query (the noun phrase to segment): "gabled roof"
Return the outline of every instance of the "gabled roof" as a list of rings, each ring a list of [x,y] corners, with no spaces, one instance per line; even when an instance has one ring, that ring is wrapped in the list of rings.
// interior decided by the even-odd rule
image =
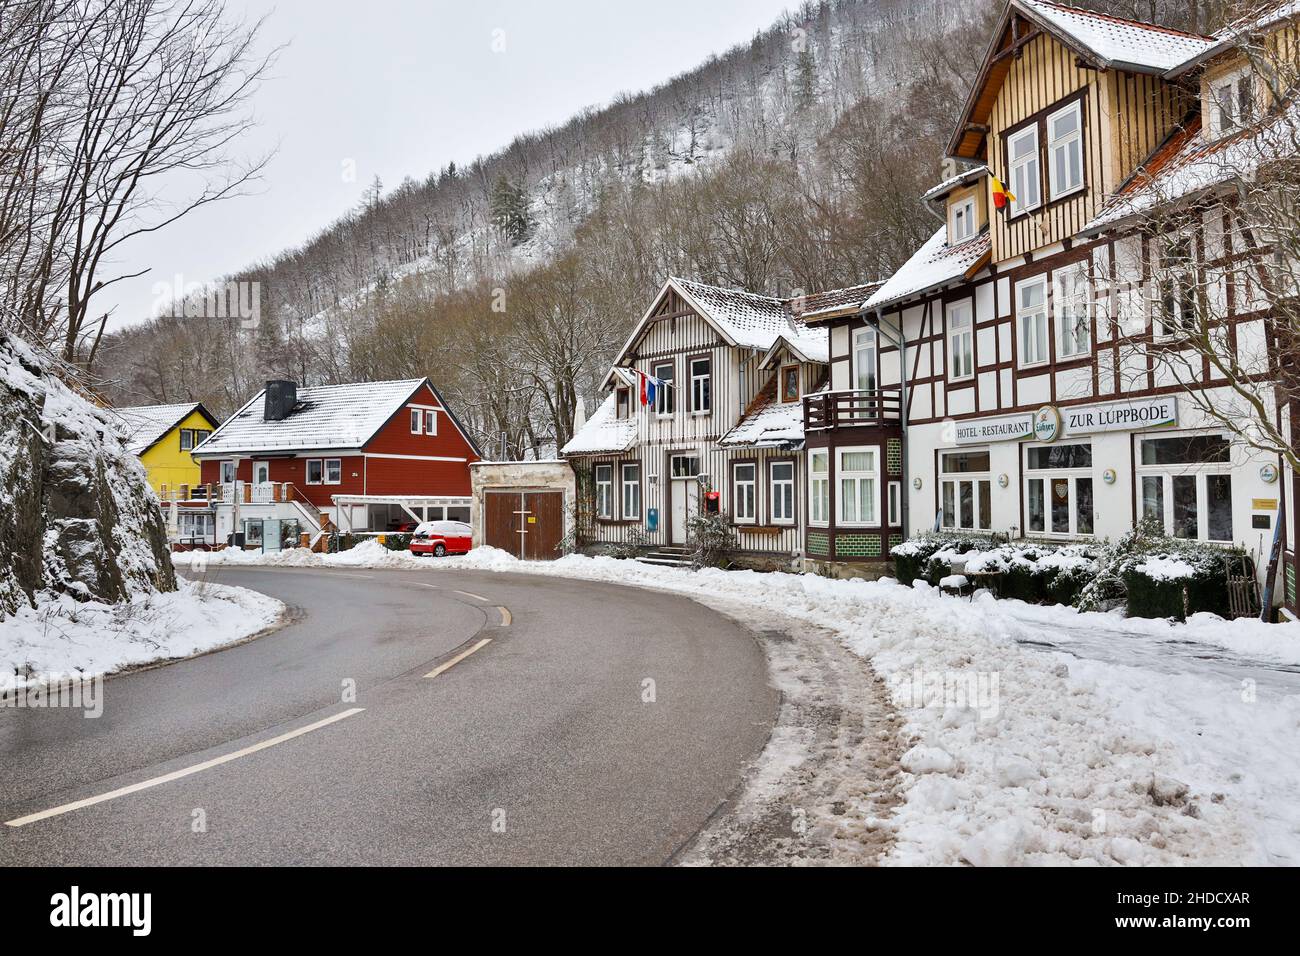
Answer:
[[[1295,161],[1296,143],[1300,141],[1300,103],[1295,103],[1260,126],[1208,143],[1201,135],[1201,122],[1199,116],[1174,132],[1101,208],[1096,217],[1081,230],[1081,235],[1088,237],[1148,214],[1158,207],[1192,200],[1274,163]]]
[[[297,390],[297,405],[284,420],[268,421],[264,418],[264,388],[195,449],[196,456],[327,450],[361,450],[390,419],[402,409],[423,386],[428,386],[449,418],[478,455],[476,444],[429,380],[425,378],[405,380],[302,387]]]
[[[620,419],[616,417],[615,394],[610,394],[586,423],[560,451],[563,456],[623,452],[630,448],[637,436],[637,423],[635,418]]]
[[[914,296],[940,287],[951,282],[968,278],[987,262],[991,252],[990,231],[985,230],[955,246],[947,246],[946,225],[941,227],[924,245],[867,300],[865,308],[880,309]]]
[[[760,295],[737,289],[728,289],[670,276],[639,323],[635,327],[615,361],[614,366],[621,365],[648,327],[656,318],[656,311],[665,294],[673,289],[709,324],[728,345],[767,350],[779,335],[815,352],[816,341],[825,336],[811,330],[795,316],[789,300]],[[613,372],[603,381],[603,387],[609,387]]]
[[[1177,79],[1217,56],[1249,42],[1253,37],[1270,30],[1289,20],[1300,17],[1300,0],[1284,0],[1266,8],[1257,10],[1235,21],[1214,34],[1214,43],[1206,49],[1190,57],[1168,70],[1164,75],[1166,79]]]
[[[801,363],[824,365],[829,362],[829,338],[824,334],[819,337],[808,337],[794,341],[780,335],[764,353],[759,363],[759,368],[767,368],[781,353],[783,349],[787,350]],[[858,306],[854,305],[853,312],[857,311]]]
[[[948,147],[949,155],[970,158],[977,156],[986,133],[986,126],[996,95],[1010,67],[1018,43],[1024,44],[1040,31],[1052,36],[1096,69],[1160,75],[1208,49],[1216,41],[1207,37],[1042,0],[1010,0],[994,31],[980,72],[969,94]],[[1022,21],[1032,29],[1016,38],[1012,26]]]
[[[129,451],[138,456],[143,454],[160,441],[190,415],[198,410],[215,430],[219,422],[200,402],[116,408],[106,410],[111,415],[116,415],[120,420],[119,430]]]
[[[979,165],[963,171],[943,181],[925,192],[921,198],[923,202],[931,202],[945,198],[956,189],[963,188],[978,181],[990,173],[989,168],[985,165]]]
[[[792,307],[797,318],[807,324],[852,314],[860,309],[865,300],[883,283],[879,280],[849,287],[812,294],[792,300]]]
[[[724,447],[790,447],[800,445],[805,439],[802,402],[777,402],[777,379],[774,375],[760,391],[738,424],[719,439],[718,444]]]

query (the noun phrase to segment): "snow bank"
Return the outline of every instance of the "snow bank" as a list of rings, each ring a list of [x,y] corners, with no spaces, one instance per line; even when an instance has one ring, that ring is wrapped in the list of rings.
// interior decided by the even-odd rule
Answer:
[[[0,692],[46,682],[54,675],[92,677],[111,673],[126,667],[191,656],[245,639],[276,622],[284,609],[280,601],[243,588],[181,580],[177,592],[138,594],[130,602],[112,605],[92,601],[79,602],[67,595],[44,595],[35,608],[26,607],[0,622]]]
[[[697,572],[575,554],[550,563],[520,562],[504,552],[482,547],[463,557],[425,560],[385,551],[376,544],[339,555],[298,558],[318,566],[417,567],[432,572],[463,569],[555,575],[673,591],[701,599],[738,602],[830,629],[852,650],[869,660],[889,686],[911,742],[903,763],[910,778],[905,801],[888,822],[896,839],[889,862],[904,864],[1059,864],[1300,863],[1300,810],[1292,798],[1300,784],[1300,696],[1247,703],[1239,687],[1199,675],[1172,675],[1021,646],[1016,639],[1095,617],[1117,632],[1140,635],[1156,627],[1176,639],[1296,648],[1300,625],[1270,626],[1198,616],[1183,626],[982,597],[973,602],[946,597],[923,583],[912,589],[891,581],[840,581],[809,575],[707,569]]]

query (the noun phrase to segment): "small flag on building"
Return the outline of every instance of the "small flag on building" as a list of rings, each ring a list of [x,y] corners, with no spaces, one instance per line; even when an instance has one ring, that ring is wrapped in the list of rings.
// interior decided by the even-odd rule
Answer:
[[[991,177],[992,189],[992,197],[995,208],[1001,210],[1007,207],[1010,202],[1014,202],[1016,198],[996,176]]]
[[[638,371],[638,376],[640,380],[640,402],[642,406],[652,405],[655,403],[659,380]]]

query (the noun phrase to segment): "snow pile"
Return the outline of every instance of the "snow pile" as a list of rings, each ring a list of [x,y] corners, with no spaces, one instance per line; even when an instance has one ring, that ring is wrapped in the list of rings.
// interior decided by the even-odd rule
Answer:
[[[1134,570],[1152,580],[1161,582],[1190,580],[1198,574],[1197,569],[1184,560],[1174,557],[1160,555],[1150,557],[1135,565]]]
[[[573,555],[548,563],[521,562],[496,549],[477,549],[465,557],[411,562],[428,571],[467,569],[565,576],[674,591],[708,602],[727,601],[828,629],[883,677],[903,720],[906,799],[883,825],[894,831],[890,862],[905,864],[1063,864],[1300,863],[1300,756],[1294,743],[1300,728],[1300,696],[1248,694],[1238,683],[1209,676],[1087,660],[1040,647],[1064,628],[1100,620],[1117,633],[1120,655],[1126,638],[1157,631],[1172,638],[1246,645],[1273,641],[1293,654],[1300,645],[1300,625],[1270,626],[1197,617],[1184,626],[981,597],[973,602],[944,596],[926,584],[829,580],[818,576],[707,569],[698,572]],[[387,556],[357,548],[352,566],[386,566]],[[339,564],[346,555],[314,556],[320,565]]]
[[[80,602],[67,595],[55,596],[35,607],[24,607],[0,623],[0,694],[18,687],[48,682],[53,676],[89,678],[110,673],[126,667],[191,656],[245,639],[275,623],[284,609],[280,601],[242,588],[180,580],[177,592],[136,594],[129,602],[111,605],[94,601]]]

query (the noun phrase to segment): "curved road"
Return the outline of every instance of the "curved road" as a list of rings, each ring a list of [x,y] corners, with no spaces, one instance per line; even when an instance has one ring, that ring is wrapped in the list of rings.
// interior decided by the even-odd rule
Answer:
[[[217,568],[212,579],[260,590],[291,605],[291,623],[260,639],[180,663],[112,678],[104,684],[104,716],[87,720],[80,711],[0,708],[0,821],[31,821],[0,827],[0,864],[660,864],[668,862],[740,783],[744,769],[763,747],[776,716],[779,695],[768,683],[763,654],[748,631],[729,619],[684,598],[626,587],[545,577],[462,571],[422,572]],[[79,807],[68,806],[125,789],[129,792]]]

